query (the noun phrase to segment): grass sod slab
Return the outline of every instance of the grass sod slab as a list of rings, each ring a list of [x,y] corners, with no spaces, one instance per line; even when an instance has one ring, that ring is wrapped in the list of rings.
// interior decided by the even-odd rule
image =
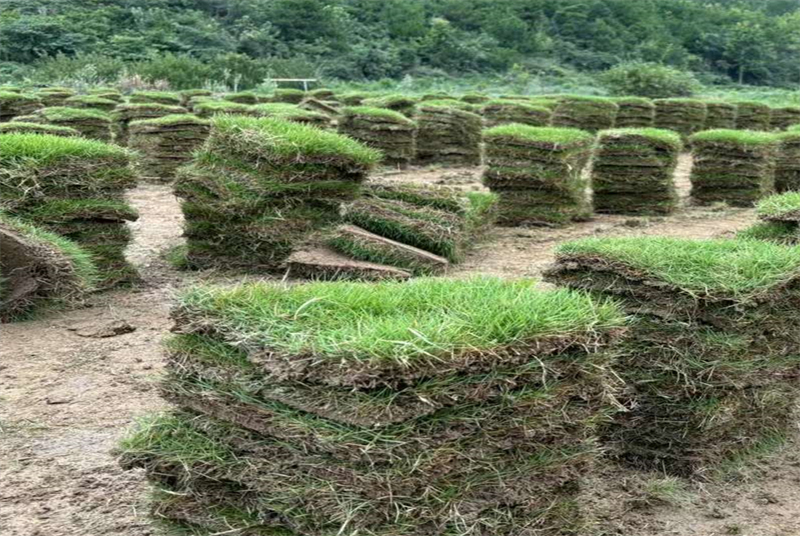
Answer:
[[[707,116],[707,110],[706,103],[699,100],[679,98],[672,99],[656,99],[654,102],[656,109],[654,124],[656,128],[675,131],[685,137],[689,136],[704,129]]]
[[[770,196],[763,199],[757,204],[756,210],[760,219],[770,222],[782,222],[800,224],[800,192],[788,192],[783,194]]]
[[[252,107],[252,114],[247,114],[262,117],[270,117],[276,119],[280,119],[322,128],[328,128],[331,124],[331,116],[317,110],[305,108],[299,105],[284,103],[267,103],[256,105]]]
[[[408,117],[414,116],[416,105],[420,102],[420,98],[398,94],[391,94],[389,95],[375,96],[362,99],[361,104],[365,106],[372,107],[383,108],[399,112]]]
[[[38,97],[9,91],[4,91],[0,90],[0,122],[5,122],[10,121],[19,116],[30,115],[43,106],[42,102]]]
[[[111,127],[111,118],[108,113],[98,109],[82,108],[48,107],[36,111],[35,115],[47,124],[73,128],[79,131],[82,136],[88,138],[106,142],[111,141],[112,134]]]
[[[131,94],[129,98],[129,102],[134,103],[153,103],[177,106],[181,104],[181,93],[160,91],[139,91]]]
[[[307,95],[307,93],[298,89],[276,89],[270,100],[274,102],[283,102],[293,104],[299,104]]]
[[[106,112],[112,112],[119,103],[119,101],[117,100],[105,98],[97,95],[80,95],[78,96],[71,97],[65,100],[65,106],[75,108],[83,108],[94,109]]]
[[[786,132],[778,134],[778,149],[775,161],[775,188],[778,193],[793,191],[800,191],[800,132],[790,130]]]
[[[315,281],[339,281],[343,280],[362,281],[405,280],[412,277],[411,273],[398,267],[359,259],[357,255],[361,250],[350,253],[346,247],[337,249],[325,245],[325,240],[318,239],[311,239],[311,243],[296,250],[286,259],[285,264],[288,273],[292,276]],[[321,241],[322,245],[314,244]],[[347,255],[342,251],[348,251]]]
[[[369,146],[379,150],[384,154],[384,163],[391,165],[408,166],[416,155],[416,124],[401,113],[388,109],[357,106],[344,108],[338,122],[338,131]]]
[[[619,108],[613,99],[598,97],[572,96],[567,95],[560,97],[553,113],[552,120],[552,125],[558,127],[575,128],[590,132],[596,132],[614,127],[616,116]]]
[[[187,114],[188,110],[182,106],[152,102],[132,102],[118,105],[111,115],[113,122],[112,128],[114,136],[114,142],[125,147],[128,142],[128,134],[129,124],[134,121],[140,120],[157,118],[177,114]]]
[[[704,126],[704,130],[727,129],[737,129],[736,121],[737,117],[737,104],[717,101],[706,101],[707,114]]]
[[[737,108],[736,129],[741,130],[766,131],[770,129],[771,117],[771,108],[763,103],[748,101],[736,102]]]
[[[4,123],[0,123],[0,134],[14,133],[23,134],[46,134],[59,136],[72,137],[79,136],[80,132],[74,128],[48,124],[14,121]]]
[[[785,245],[797,245],[800,241],[800,231],[796,223],[792,222],[768,221],[759,222],[737,233],[735,238],[740,239],[760,240]]]
[[[551,345],[557,346],[579,334],[594,336],[603,328],[619,327],[621,318],[609,302],[598,303],[571,293],[530,293],[531,282],[504,282],[489,278],[464,281],[425,279],[403,283],[357,284],[310,284],[288,288],[272,285],[247,285],[231,291],[209,288],[197,288],[185,294],[175,314],[179,330],[192,333],[214,328],[221,336],[240,338],[234,332],[226,333],[224,316],[234,311],[233,304],[240,300],[245,308],[238,311],[257,323],[242,331],[243,343],[258,354],[258,361],[279,378],[308,379],[332,385],[375,385],[384,378],[413,378],[482,366],[506,359],[511,363],[524,357],[512,349],[518,343],[532,351]],[[316,339],[312,332],[283,341],[275,338],[281,331],[301,324],[273,322],[268,333],[262,333],[257,325],[267,325],[246,313],[248,308],[265,300],[277,307],[296,308],[312,298],[316,301],[306,307],[303,319],[314,325],[318,314],[342,323],[331,340]],[[497,315],[497,324],[478,333],[469,331],[469,322],[481,322],[485,315]],[[490,293],[494,298],[477,309],[468,308],[471,302]],[[481,351],[482,341],[492,341],[492,352]],[[408,331],[402,326],[413,319],[414,328]],[[275,354],[261,354],[259,348],[268,348]],[[365,315],[360,322],[352,323],[353,316]],[[512,319],[518,315],[524,322],[515,325]],[[504,347],[513,355],[500,357]],[[316,361],[326,353],[330,358]],[[454,315],[464,315],[456,321]]]
[[[796,106],[788,106],[786,107],[780,107],[772,108],[770,115],[770,130],[783,131],[792,125],[800,123],[800,107]]]
[[[521,101],[494,99],[484,103],[480,111],[481,115],[483,116],[487,127],[497,126],[503,124],[515,123],[541,127],[549,125],[552,115],[552,110],[542,106],[538,106]]]
[[[77,302],[87,293],[93,289],[97,278],[97,271],[88,254],[77,245],[64,238],[7,215],[0,212],[0,248],[3,252],[0,262],[0,322],[7,322],[26,318],[38,309],[45,307],[61,306]]]
[[[439,104],[421,103],[416,109],[414,118],[417,123],[417,164],[465,165],[466,166],[479,165],[481,161],[481,134],[483,119],[478,114],[459,109],[449,104]]]
[[[621,97],[613,99],[618,106],[618,110],[614,124],[614,128],[646,128],[653,127],[655,116],[655,106],[650,99],[635,97]]]
[[[129,126],[129,146],[142,154],[140,171],[144,176],[164,182],[172,180],[177,169],[191,160],[193,151],[201,145],[209,135],[210,123],[206,120],[190,114],[170,115],[164,117],[131,122]]]

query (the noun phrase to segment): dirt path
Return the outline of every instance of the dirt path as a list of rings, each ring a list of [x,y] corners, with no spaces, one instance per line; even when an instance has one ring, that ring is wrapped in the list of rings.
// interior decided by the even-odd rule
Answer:
[[[133,419],[164,407],[153,385],[163,363],[158,344],[170,326],[168,316],[172,292],[200,276],[175,273],[162,258],[164,252],[180,242],[180,210],[168,187],[143,185],[130,196],[142,215],[134,226],[135,240],[127,255],[145,274],[142,288],[97,296],[83,309],[54,314],[39,320],[2,326],[0,330],[0,536],[144,536],[156,533],[147,520],[146,490],[141,473],[119,471],[110,452]],[[752,482],[692,488],[690,500],[681,506],[624,513],[618,523],[636,526],[636,535],[716,536],[726,534],[745,534],[749,536],[784,536],[800,534],[800,463],[786,452],[765,466]],[[459,276],[480,272],[509,277],[536,276],[552,259],[554,246],[565,240],[592,235],[665,235],[698,238],[728,235],[753,221],[753,211],[685,208],[670,218],[653,219],[605,217],[563,229],[498,229],[452,273]],[[415,170],[391,176],[395,179],[458,184],[467,189],[479,188],[476,170]],[[678,178],[683,196],[687,194],[688,163],[684,158]],[[109,328],[134,331],[105,338],[96,338]]]

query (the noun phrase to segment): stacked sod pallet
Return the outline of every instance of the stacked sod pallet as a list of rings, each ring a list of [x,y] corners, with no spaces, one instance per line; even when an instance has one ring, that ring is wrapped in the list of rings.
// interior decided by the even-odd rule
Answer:
[[[251,106],[249,114],[263,117],[267,117],[300,123],[321,128],[327,128],[331,126],[331,116],[318,112],[300,107],[300,105],[284,103],[266,103]]]
[[[57,306],[76,302],[87,292],[91,290],[96,278],[96,270],[89,255],[78,246],[70,241],[0,212],[0,308],[0,323],[24,318],[44,306]]]
[[[459,280],[425,278],[413,281],[377,283],[251,284],[234,289],[196,288],[182,295],[174,312],[176,336],[167,342],[168,362],[161,393],[178,408],[143,422],[120,446],[123,467],[144,467],[149,481],[173,495],[156,503],[157,514],[207,530],[218,527],[285,530],[304,535],[353,534],[386,535],[511,534],[579,535],[585,523],[576,500],[583,474],[599,456],[594,429],[609,416],[605,397],[613,388],[607,355],[597,351],[617,334],[624,320],[613,304],[568,291],[538,292],[533,281],[506,281],[490,278]],[[251,514],[236,520],[238,511]]]
[[[694,163],[691,175],[691,198],[699,204],[708,204],[724,202],[732,206],[748,207],[754,205],[760,198],[774,191],[775,161],[777,150],[777,139],[774,134],[763,132],[728,130],[722,129],[701,132],[691,137],[691,144]]]
[[[664,214],[672,212],[678,204],[678,198],[673,179],[673,175],[682,146],[680,136],[672,131],[649,128],[635,129],[631,128],[604,131],[600,133],[592,167],[592,182],[594,210],[599,213],[641,215]]]
[[[191,102],[191,108],[194,113],[201,117],[209,118],[215,115],[222,114],[253,115],[258,115],[253,111],[254,106],[238,103],[202,98],[202,100],[193,99]]]
[[[761,441],[786,433],[793,425],[800,363],[796,358],[800,335],[796,311],[800,303],[800,250],[753,240],[701,241],[655,237],[588,239],[563,245],[558,252],[556,265],[546,276],[550,282],[615,298],[634,316],[630,337],[617,346],[620,362],[617,368],[628,389],[621,400],[630,411],[619,414],[615,423],[603,435],[622,460],[652,469],[677,474],[701,474],[725,460],[757,449]]]
[[[65,106],[65,101],[69,98],[75,96],[75,91],[68,88],[52,87],[38,90],[35,95],[40,99],[44,107],[58,107]]]
[[[473,166],[481,164],[481,143],[482,117],[475,113],[459,109],[457,100],[452,104],[440,101],[422,103],[417,106],[414,118],[417,123],[417,163]]]
[[[618,110],[614,125],[617,128],[647,128],[653,126],[655,117],[655,104],[649,99],[638,97],[621,97],[613,99],[618,107]]]
[[[767,105],[757,102],[746,101],[736,103],[737,107],[736,129],[741,130],[751,130],[755,131],[764,130],[769,130],[771,121],[771,108]]]
[[[72,240],[90,254],[98,269],[100,289],[129,283],[137,277],[135,271],[125,260],[124,251],[131,238],[126,222],[136,220],[137,214],[124,200],[124,191],[136,185],[136,176],[131,166],[131,153],[116,146],[80,137],[71,138],[37,134],[2,134],[0,138],[0,208],[23,220]]]
[[[704,126],[704,130],[725,129],[736,129],[737,113],[737,107],[735,104],[717,101],[706,101],[707,114]]]
[[[524,124],[534,126],[548,126],[552,117],[552,110],[549,108],[528,103],[523,101],[519,101],[502,99],[494,99],[487,101],[479,111],[484,118],[486,127],[491,127],[500,125],[513,123]]]
[[[179,106],[181,103],[181,97],[180,93],[161,91],[139,91],[130,95],[129,100],[130,103],[151,103],[175,106]]]
[[[362,99],[361,103],[365,106],[390,109],[399,112],[409,117],[415,116],[415,106],[419,103],[420,98],[398,94],[392,94]]]
[[[800,107],[794,106],[788,106],[786,107],[776,107],[771,109],[770,116],[770,130],[782,131],[795,124],[800,124]]]
[[[481,94],[466,94],[461,97],[461,101],[473,104],[484,104],[493,99],[487,95]]]
[[[188,107],[190,103],[193,99],[200,98],[208,98],[213,96],[213,92],[209,90],[201,89],[195,89],[189,90],[180,91],[179,94],[181,100],[180,103],[181,106]]]
[[[180,106],[169,105],[156,103],[131,103],[119,105],[112,114],[114,138],[114,140],[118,145],[127,146],[129,134],[129,124],[134,121],[158,118],[169,115],[182,114],[186,114],[187,110]]]
[[[244,92],[232,93],[223,95],[222,98],[227,101],[243,104],[253,105],[259,103],[259,97],[255,93],[246,91]]]
[[[120,103],[124,101],[124,96],[118,91],[114,89],[110,88],[104,88],[96,88],[89,91],[88,95],[94,96],[105,99]]]
[[[78,131],[83,137],[109,143],[112,138],[112,122],[111,117],[108,113],[98,110],[83,108],[57,107],[41,108],[35,114],[36,122],[63,127],[67,127]]]
[[[498,195],[498,224],[511,226],[526,225],[561,225],[574,221],[587,219],[592,213],[587,181],[582,172],[590,158],[595,136],[577,129],[533,126],[513,124],[494,127],[483,132],[486,149],[486,169],[482,180],[490,190]]]
[[[299,104],[307,94],[303,91],[298,89],[276,89],[270,100],[274,102],[280,102],[294,104]]]
[[[344,107],[338,123],[339,132],[379,150],[384,154],[384,163],[395,166],[405,167],[409,165],[416,155],[416,124],[401,113],[387,109],[362,106]]]
[[[11,121],[12,122],[0,123],[0,134],[7,133],[29,133],[48,134],[60,136],[79,136],[80,132],[72,128],[47,124],[29,122]]]
[[[38,109],[42,107],[42,102],[37,97],[9,91],[0,91],[0,122],[8,122],[19,116],[29,115]]]
[[[672,130],[686,137],[703,130],[707,117],[707,107],[704,101],[685,98],[673,98],[671,99],[656,99],[654,103],[656,107],[654,126],[660,129]]]
[[[595,132],[614,127],[619,106],[612,99],[596,97],[572,96],[560,96],[558,102],[553,113],[552,125],[558,127],[576,128],[590,132]]]
[[[210,125],[209,121],[190,114],[176,114],[158,118],[131,122],[129,126],[130,137],[129,146],[141,153],[141,176],[157,181],[166,182],[173,180],[176,169],[191,160],[193,151],[201,145],[208,136]]]
[[[762,240],[787,245],[794,245],[800,242],[800,192],[793,191],[777,195],[768,196],[757,203],[757,213],[761,221],[737,234],[737,238]]]
[[[790,128],[788,132],[777,134],[778,146],[776,159],[775,176],[775,190],[780,193],[791,191],[800,191],[800,128]]]
[[[102,97],[97,95],[79,95],[66,99],[64,103],[66,107],[75,108],[85,108],[94,109],[106,112],[112,112],[119,103],[119,101]]]
[[[286,258],[306,240],[311,233],[339,220],[339,203],[355,197],[367,171],[379,161],[380,153],[348,138],[312,127],[277,119],[222,115],[214,118],[208,141],[196,154],[193,163],[177,172],[175,192],[182,200],[187,242],[187,262],[192,267],[226,267],[254,271],[279,269]]]

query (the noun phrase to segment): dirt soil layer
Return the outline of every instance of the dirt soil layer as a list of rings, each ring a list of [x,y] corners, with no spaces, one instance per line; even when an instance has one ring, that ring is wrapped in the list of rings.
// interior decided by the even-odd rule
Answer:
[[[110,452],[134,419],[165,407],[153,383],[162,369],[160,342],[170,327],[168,316],[173,291],[196,280],[220,280],[213,272],[183,273],[173,270],[164,259],[164,253],[181,242],[181,211],[168,186],[144,185],[130,193],[130,202],[142,213],[133,227],[135,238],[126,255],[146,279],[139,288],[96,295],[84,309],[52,314],[37,320],[0,326],[0,536],[141,536],[162,534],[148,519],[147,490],[142,473],[121,471]],[[596,505],[605,534],[699,536],[738,534],[750,536],[787,536],[800,534],[800,458],[793,443],[732,482],[687,485],[676,501],[658,502],[645,492],[660,476],[609,469],[613,474],[599,475],[586,500]],[[458,278],[479,272],[506,277],[537,277],[553,259],[553,250],[560,242],[586,236],[658,235],[691,238],[728,237],[755,222],[754,210],[687,206],[691,159],[683,156],[676,175],[683,207],[669,217],[598,216],[592,221],[561,228],[497,228],[450,273]],[[382,173],[383,179],[454,186],[466,190],[480,190],[480,168],[426,168]]]

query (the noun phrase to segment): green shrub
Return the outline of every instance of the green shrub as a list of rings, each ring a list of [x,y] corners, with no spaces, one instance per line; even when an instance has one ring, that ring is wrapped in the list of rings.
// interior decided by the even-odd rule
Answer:
[[[615,95],[633,95],[652,98],[685,97],[692,95],[700,89],[700,84],[692,74],[659,64],[642,62],[630,62],[618,65],[608,70],[600,76],[599,80],[608,91]]]

